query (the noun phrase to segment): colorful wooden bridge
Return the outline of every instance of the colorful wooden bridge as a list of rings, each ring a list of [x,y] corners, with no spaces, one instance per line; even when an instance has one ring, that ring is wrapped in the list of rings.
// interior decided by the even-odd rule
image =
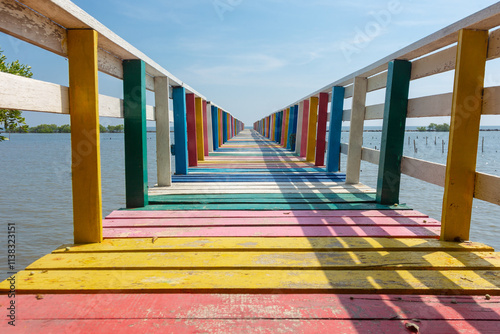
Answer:
[[[213,333],[500,333],[500,255],[487,245],[468,241],[472,197],[500,204],[500,177],[475,172],[480,114],[500,114],[499,87],[484,88],[485,61],[500,57],[500,4],[496,4],[300,100],[255,123],[253,130],[176,78],[68,1],[1,0],[0,30],[69,59],[70,88],[1,73],[0,108],[7,108],[70,114],[72,125],[74,244],[63,245],[0,284],[0,307],[7,313],[0,327],[2,332],[47,333],[71,332],[94,333],[124,332]],[[102,220],[98,116],[125,118],[126,208],[114,211]],[[405,117],[452,116],[448,162],[446,166],[401,156]],[[444,187],[443,223],[398,202],[401,172]],[[455,69],[454,93],[408,99],[409,81]],[[157,121],[157,156],[158,186],[148,190],[145,123],[148,119]],[[124,101],[98,94],[97,77],[98,70],[124,80]],[[381,151],[362,148],[363,123],[370,119],[384,119]],[[377,190],[358,183],[361,159],[379,164]],[[386,101],[383,105],[365,106],[367,93],[386,88]],[[174,123],[175,176],[171,176],[170,117]],[[350,143],[340,143],[342,119],[350,121]],[[146,89],[155,92],[155,106],[146,106]],[[341,153],[347,154],[347,173],[338,170]],[[352,108],[344,110],[344,100],[352,99]],[[174,112],[169,113],[170,96]]]

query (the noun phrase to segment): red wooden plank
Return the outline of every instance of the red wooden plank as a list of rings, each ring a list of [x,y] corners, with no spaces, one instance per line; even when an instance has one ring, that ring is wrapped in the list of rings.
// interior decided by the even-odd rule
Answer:
[[[198,159],[197,152],[196,122],[195,105],[195,95],[190,93],[186,95],[186,111],[188,148],[188,156],[189,166],[197,166]]]
[[[323,166],[326,148],[326,131],[328,111],[329,93],[319,93],[318,119],[317,132],[315,160],[315,166]]]
[[[18,320],[69,319],[80,319],[160,318],[167,319],[177,318],[210,319],[215,318],[238,319],[270,318],[277,319],[313,319],[317,318],[366,320],[373,319],[385,320],[397,317],[401,319],[440,320],[500,320],[500,296],[491,296],[491,300],[486,300],[484,296],[441,296],[397,295],[367,295],[349,294],[345,295],[325,294],[184,294],[180,293],[164,294],[126,294],[51,294],[41,295],[42,299],[37,299],[37,295],[16,295],[16,303],[23,306],[16,315]],[[7,296],[0,296],[0,307],[7,307],[10,300]]]
[[[392,320],[330,320],[326,319],[310,320],[264,320],[260,319],[252,320],[241,320],[209,319],[205,320],[195,319],[118,319],[114,320],[30,320],[21,322],[16,329],[21,333],[94,333],[98,334],[119,333],[224,333],[267,333],[271,334],[278,333],[334,333],[338,334],[367,333],[411,333],[404,325],[412,321]],[[500,326],[497,322],[485,321],[422,321],[417,323],[421,333],[431,334],[456,333],[466,334],[485,333],[497,334],[500,330]],[[13,330],[4,324],[0,326],[0,330]]]
[[[214,227],[193,227],[171,228],[146,227],[126,228],[103,228],[103,238],[134,238],[159,237],[338,237],[380,237],[403,238],[438,238],[440,233],[440,227],[411,227],[387,226],[383,227],[363,226],[352,226],[347,227],[343,226],[273,226],[249,227],[245,226],[237,227]]]
[[[203,100],[202,114],[203,116],[204,144],[204,156],[208,156],[209,154],[209,146],[208,139],[209,141],[208,134],[208,128],[207,109],[207,101],[205,100]],[[209,139],[212,140],[212,138]]]
[[[196,217],[215,218],[242,218],[246,217],[257,218],[286,217],[377,217],[405,217],[428,218],[428,216],[417,211],[413,210],[320,210],[278,211],[189,211],[150,211],[128,210],[115,210],[108,215],[105,219],[113,219],[130,218],[134,219],[157,218],[192,218]]]
[[[379,226],[388,226],[392,225],[403,226],[440,226],[440,222],[433,219],[415,218],[371,217],[337,217],[333,218],[313,217],[292,217],[256,218],[252,217],[246,218],[198,218],[191,217],[183,219],[176,218],[166,219],[165,218],[159,219],[107,219],[103,220],[103,226],[108,227],[137,227],[141,226],[156,227],[161,227],[165,226],[176,227],[213,226],[240,226],[245,225],[250,226],[273,225],[298,225],[343,226],[347,225],[366,226],[376,225]]]
[[[118,319],[116,320],[27,320],[20,323],[16,329],[18,333],[93,333],[97,334],[120,333],[259,333],[284,333],[334,333],[338,334],[365,333],[379,333],[383,334],[406,333],[411,333],[404,325],[410,321],[392,320],[328,320],[324,319],[312,320],[264,320],[260,319],[254,320],[233,320],[217,319],[213,320],[185,319],[165,319]],[[486,321],[426,321],[417,323],[421,333],[431,334],[456,333],[466,334],[481,333],[488,333],[497,334],[500,329],[498,323]],[[5,324],[0,325],[0,330],[13,330]]]
[[[307,99],[303,101],[303,104],[304,108],[303,113],[302,132],[301,139],[301,144],[300,157],[306,157],[307,149],[307,139],[309,116],[309,99]]]

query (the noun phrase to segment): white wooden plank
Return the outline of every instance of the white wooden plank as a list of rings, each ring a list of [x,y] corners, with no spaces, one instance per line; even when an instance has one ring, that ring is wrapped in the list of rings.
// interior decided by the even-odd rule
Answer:
[[[444,187],[445,176],[446,172],[446,166],[441,164],[435,163],[414,158],[406,157],[402,157],[401,170],[403,174],[413,177],[426,182],[434,184],[439,186]]]
[[[69,114],[69,108],[68,87],[33,79],[6,73],[0,71],[0,109],[16,109],[28,111],[42,112],[64,114]],[[105,95],[99,95],[99,116],[106,117],[123,118],[123,100]],[[146,106],[148,120],[155,120],[155,108],[151,105]]]
[[[208,102],[207,105],[207,134],[209,149],[209,153],[215,152],[214,151],[213,138],[212,119],[212,114],[211,110],[212,106],[211,102]]]
[[[383,119],[384,113],[384,104],[379,104],[375,105],[371,105],[366,107],[365,112],[365,120]]]
[[[171,164],[170,141],[169,97],[170,90],[169,87],[169,79],[166,77],[154,77],[154,84],[156,88],[155,95],[155,106],[156,108],[155,112],[156,124],[156,146],[157,168],[157,175],[158,185],[161,186],[167,187],[171,185]]]
[[[416,60],[412,62],[411,80],[422,78],[432,75],[445,72],[447,71],[454,70],[455,67],[457,50],[456,45],[449,48],[427,56]]]
[[[18,109],[22,110],[69,114],[69,109],[68,88],[66,87],[33,79],[23,77],[11,74],[0,72],[0,109]]]
[[[345,87],[344,97],[345,99],[349,98],[353,96],[354,86],[355,85],[349,85]]]
[[[387,81],[387,72],[383,72],[381,73],[376,75],[369,78],[368,77],[367,91],[370,92],[378,90],[386,87]]]
[[[380,154],[380,152],[381,151],[364,147],[362,149],[362,160],[369,162],[373,164],[379,164]]]
[[[348,144],[345,143],[341,143],[341,153],[347,155],[348,153]]]
[[[483,200],[500,206],[500,177],[483,173],[476,172],[475,184],[474,197],[478,199]]]
[[[447,94],[434,95],[411,99],[408,102],[408,110],[407,117],[410,118],[428,117],[437,116],[451,116],[452,93],[445,93]]]
[[[347,109],[343,111],[342,121],[350,121],[351,117],[351,111],[352,113],[351,109]]]
[[[489,87],[484,89],[483,100],[483,105],[482,114],[485,115],[499,115],[500,113],[500,87],[496,86],[498,87]]]
[[[349,140],[346,181],[347,184],[354,184],[359,183],[360,168],[362,151],[364,120],[365,119],[367,80],[366,78],[356,77],[354,80],[354,90],[352,102],[351,118],[350,123]]]

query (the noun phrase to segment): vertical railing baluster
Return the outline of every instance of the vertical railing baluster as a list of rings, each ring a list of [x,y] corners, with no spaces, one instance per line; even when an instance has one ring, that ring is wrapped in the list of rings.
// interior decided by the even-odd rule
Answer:
[[[340,172],[340,159],[341,137],[344,102],[345,88],[340,86],[337,86],[332,88],[332,96],[330,118],[329,134],[327,154],[327,172]]]
[[[441,240],[450,241],[469,240],[470,225],[475,184],[477,151],[483,100],[485,68],[488,45],[488,31],[474,30],[464,30],[459,31],[459,38],[457,48],[457,57],[451,115],[451,121],[443,203]]]
[[[376,199],[378,203],[385,204],[392,204],[399,203],[400,182],[401,174],[401,162],[403,154],[405,127],[408,104],[408,99],[411,70],[411,62],[404,60],[395,60],[389,62],[384,109],[384,115],[379,164]]]
[[[123,60],[124,79],[123,77],[124,115],[125,160],[126,202],[127,208],[136,208],[148,205],[147,141],[146,120],[146,90],[145,86],[146,76],[145,63],[141,59]]]
[[[317,124],[317,134],[316,147],[315,162],[315,166],[322,166],[324,165],[326,145],[326,130],[328,119],[328,111],[329,93],[320,93],[319,96],[318,117]]]
[[[186,96],[184,87],[173,87],[172,93],[173,101],[174,125],[175,170],[175,174],[182,175],[188,175],[188,150],[187,137]]]
[[[155,102],[156,136],[157,168],[157,178],[158,186],[163,187],[171,186],[171,164],[170,141],[169,93],[170,94],[168,77],[159,77],[155,77]]]
[[[98,67],[97,63],[98,33],[93,30],[81,30],[75,29],[68,32],[69,93],[71,129],[72,173],[73,216],[74,234],[74,243],[78,244],[87,243],[98,243],[102,241],[102,217],[100,147],[98,89]]]
[[[363,135],[364,122],[366,105],[367,79],[362,77],[355,77],[354,82],[351,114],[350,121],[349,141],[347,162],[346,181],[347,184],[355,184],[359,183],[362,151]]]
[[[309,162],[314,162],[315,157],[316,141],[317,127],[318,105],[318,97],[310,97],[309,102],[309,119],[308,126],[307,147],[306,160]]]

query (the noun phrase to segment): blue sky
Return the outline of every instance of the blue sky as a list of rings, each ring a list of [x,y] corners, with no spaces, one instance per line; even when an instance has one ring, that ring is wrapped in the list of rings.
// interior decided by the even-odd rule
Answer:
[[[254,121],[279,109],[318,89],[456,21],[497,2],[490,0],[457,0],[453,1],[435,0],[391,0],[387,1],[323,0],[141,0],[75,0],[74,2],[109,28],[181,79],[249,125]],[[9,60],[17,59],[32,66],[35,78],[67,85],[67,63],[64,59],[0,33],[0,44]],[[412,96],[431,94],[451,91],[453,77],[451,73],[439,76],[431,81],[416,82],[411,89]],[[121,98],[121,82],[100,73],[100,92]],[[69,123],[67,116],[26,113],[28,123],[32,125],[43,123]],[[368,99],[369,103],[382,102],[383,94],[372,94]],[[490,75],[487,79],[489,85],[500,84],[498,75]],[[409,121],[408,125],[427,124],[441,119]],[[500,124],[498,117],[486,119],[483,124]],[[370,36],[368,41],[355,40],[361,32]],[[103,119],[102,124],[116,124],[115,120]],[[489,65],[490,72],[498,65]],[[153,103],[152,93],[149,102]]]

